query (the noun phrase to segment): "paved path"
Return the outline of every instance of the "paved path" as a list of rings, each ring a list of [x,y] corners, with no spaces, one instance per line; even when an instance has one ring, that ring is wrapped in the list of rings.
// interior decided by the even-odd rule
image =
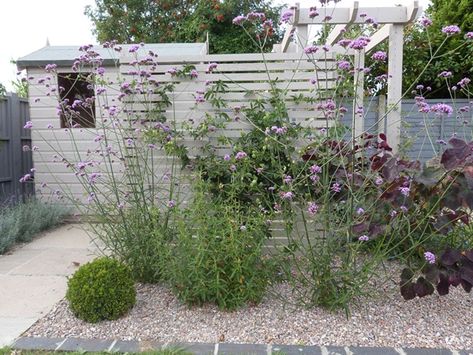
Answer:
[[[274,355],[470,355],[473,353],[464,349],[459,351],[444,349],[408,348],[366,347],[316,346],[277,345],[273,344],[242,344],[220,343],[215,344],[201,343],[163,344],[151,341],[126,341],[107,339],[51,338],[31,338],[25,337],[17,340],[13,346],[15,349],[30,350],[69,351],[94,351],[125,352],[130,353],[170,348],[176,348],[185,350],[195,355]]]
[[[14,339],[18,337],[36,321],[50,311],[53,305],[65,296],[67,281],[67,276],[71,274],[82,264],[92,259],[95,249],[86,233],[76,225],[66,225],[52,231],[45,233],[26,245],[15,249],[7,255],[0,255],[0,347],[11,344]]]

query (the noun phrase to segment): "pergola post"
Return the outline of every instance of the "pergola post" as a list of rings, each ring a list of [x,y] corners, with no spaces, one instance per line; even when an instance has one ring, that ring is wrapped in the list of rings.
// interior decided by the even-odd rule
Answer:
[[[363,111],[364,93],[364,74],[365,56],[364,49],[355,54],[354,59],[354,66],[355,70],[354,77],[354,84],[356,89],[355,96],[353,100],[353,116],[354,126],[353,126],[355,137],[359,137],[363,133],[364,129],[364,115]],[[356,113],[361,109],[360,113]]]
[[[388,76],[387,105],[386,109],[387,113],[387,125],[386,134],[390,145],[393,149],[393,153],[397,153],[399,149],[401,130],[401,109],[402,87],[403,44],[403,34],[404,24],[394,24],[390,27],[389,36],[388,65]]]

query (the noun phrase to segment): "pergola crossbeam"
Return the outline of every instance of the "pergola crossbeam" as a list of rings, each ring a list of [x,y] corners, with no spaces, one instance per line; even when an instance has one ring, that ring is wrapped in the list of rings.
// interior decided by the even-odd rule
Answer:
[[[370,37],[370,41],[368,45],[366,46],[365,51],[367,54],[371,51],[379,44],[389,37],[390,31],[392,24],[385,24],[377,31]]]
[[[412,13],[408,13],[406,6],[394,6],[388,7],[358,7],[358,14],[352,23],[355,24],[361,24],[365,23],[366,18],[359,15],[366,14],[375,19],[378,24],[404,24],[410,22],[413,15]],[[324,24],[346,24],[350,22],[352,13],[352,7],[322,7],[317,10],[319,15],[313,18],[312,19],[309,15],[310,10],[306,8],[300,10],[298,18],[298,24],[301,25]],[[415,6],[411,5],[412,9]]]
[[[326,43],[328,45],[332,45],[338,41],[342,36],[345,31],[348,30],[349,26],[354,22],[358,14],[359,2],[355,0],[351,9],[350,21],[345,24],[337,24],[329,34],[327,38]]]

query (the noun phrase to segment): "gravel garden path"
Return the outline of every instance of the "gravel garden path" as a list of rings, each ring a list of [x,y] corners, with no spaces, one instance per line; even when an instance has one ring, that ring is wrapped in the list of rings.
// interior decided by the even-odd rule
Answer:
[[[466,354],[471,352],[460,349],[473,349],[473,296],[457,288],[445,297],[433,296],[405,302],[400,295],[395,279],[378,287],[379,292],[370,299],[362,299],[353,307],[351,316],[348,320],[343,312],[329,312],[319,308],[310,310],[291,307],[279,297],[269,294],[258,306],[250,306],[234,312],[224,312],[213,306],[188,308],[180,303],[167,288],[160,286],[137,284],[137,304],[128,315],[119,320],[88,324],[77,319],[72,315],[63,299],[66,287],[67,276],[76,270],[78,265],[92,259],[93,249],[86,234],[76,226],[64,226],[37,239],[30,244],[16,250],[10,255],[0,256],[0,278],[2,282],[0,293],[0,333],[6,340],[6,329],[10,331],[9,340],[22,335],[18,346],[36,346],[30,344],[31,337],[53,345],[72,346],[88,339],[105,344],[107,339],[113,339],[113,344],[156,343],[163,344],[192,343],[228,346],[235,344],[283,344],[301,346],[319,345],[347,349],[353,347],[377,347],[373,348],[361,348],[363,353],[393,353],[412,354],[398,349],[413,348],[419,353],[453,353],[444,349],[454,349],[453,354]],[[285,300],[291,302],[291,295],[282,284],[277,291],[284,296]],[[393,264],[387,267],[393,274],[398,275],[398,268]],[[12,333],[12,325],[16,321],[17,325]],[[347,350],[346,354],[358,352]]]
[[[352,315],[348,320],[343,312],[332,313],[322,309],[295,309],[275,296],[268,296],[260,305],[248,307],[234,312],[224,312],[213,306],[188,308],[177,301],[171,292],[164,287],[151,285],[137,285],[137,304],[127,316],[117,321],[109,321],[91,325],[76,319],[69,310],[64,300],[58,303],[51,312],[31,327],[25,335],[30,336],[94,338],[114,338],[124,340],[152,340],[160,343],[199,342],[209,343],[224,342],[236,343],[351,346],[443,348],[456,349],[473,349],[473,297],[460,289],[455,289],[445,297],[433,296],[406,302],[401,297],[394,281],[385,285],[375,297],[361,300],[352,310]],[[291,296],[282,285],[278,291],[285,294],[287,300],[291,301]]]

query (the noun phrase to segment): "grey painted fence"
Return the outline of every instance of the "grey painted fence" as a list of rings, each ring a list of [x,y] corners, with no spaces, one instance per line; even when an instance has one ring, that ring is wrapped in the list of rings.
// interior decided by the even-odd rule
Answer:
[[[23,147],[28,146],[31,150],[31,136],[30,130],[23,128],[26,122],[29,121],[29,111],[28,100],[20,98],[15,94],[10,94],[5,97],[0,97],[0,203],[3,204],[9,202],[19,201],[34,193],[34,184],[23,184],[19,182],[20,178],[31,170],[33,166],[31,151],[23,151]]]
[[[405,146],[404,150],[411,159],[417,159],[421,161],[427,161],[443,151],[446,147],[445,143],[454,135],[467,141],[473,140],[473,102],[466,99],[458,99],[454,101],[450,99],[434,99],[424,101],[431,107],[436,104],[441,103],[449,105],[453,108],[453,112],[450,116],[444,115],[439,115],[432,112],[426,113],[419,112],[419,108],[416,104],[415,100],[402,100],[402,114],[403,120],[401,132],[401,144]]]

